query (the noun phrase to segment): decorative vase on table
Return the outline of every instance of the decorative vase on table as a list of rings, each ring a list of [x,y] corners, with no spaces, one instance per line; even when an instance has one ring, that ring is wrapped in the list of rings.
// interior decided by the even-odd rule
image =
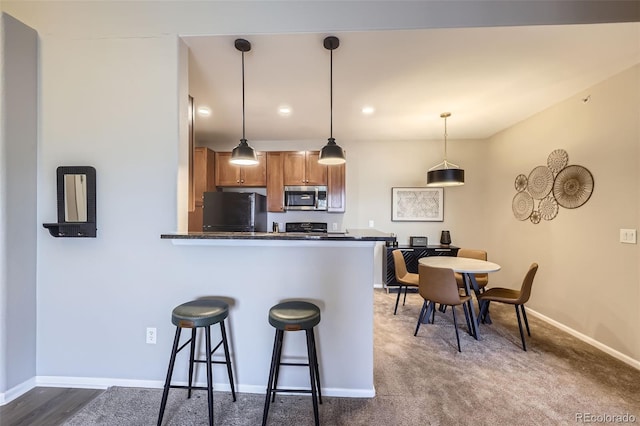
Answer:
[[[440,244],[444,246],[448,246],[451,244],[451,240],[450,231],[445,230],[441,232]]]

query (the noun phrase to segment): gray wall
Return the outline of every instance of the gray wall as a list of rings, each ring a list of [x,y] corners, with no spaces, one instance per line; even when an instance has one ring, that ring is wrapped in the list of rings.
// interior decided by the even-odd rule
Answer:
[[[2,46],[1,50],[0,145],[0,393],[33,378],[36,372],[36,270],[38,225],[36,220],[37,202],[37,33],[17,20],[3,13],[1,17]]]

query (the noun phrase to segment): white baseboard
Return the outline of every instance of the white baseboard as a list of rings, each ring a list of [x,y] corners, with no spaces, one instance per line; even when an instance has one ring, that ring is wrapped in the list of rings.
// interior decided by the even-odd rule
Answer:
[[[24,382],[0,394],[0,406],[4,405],[10,402],[32,389],[36,386],[36,380],[34,376]]]
[[[560,329],[581,340],[597,348],[619,360],[639,370],[640,370],[640,361],[634,359],[624,354],[605,345],[600,342],[552,319],[529,308],[525,311],[555,327]]]

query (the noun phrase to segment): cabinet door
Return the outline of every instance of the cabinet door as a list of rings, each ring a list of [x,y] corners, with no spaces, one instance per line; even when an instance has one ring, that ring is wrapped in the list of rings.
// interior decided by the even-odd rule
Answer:
[[[306,153],[303,151],[292,151],[290,152],[285,152],[284,154],[283,161],[284,185],[306,185],[306,176],[305,172],[306,166],[305,164],[306,160]]]
[[[231,156],[231,152],[215,152],[215,182],[216,186],[240,186],[240,167],[229,163]]]
[[[346,196],[345,183],[345,164],[341,164],[339,165],[333,165],[327,166],[328,175],[327,184],[328,189],[327,198],[327,212],[345,212],[345,201]]]
[[[213,151],[205,147],[195,147],[194,152],[193,170],[195,209],[189,212],[188,219],[188,230],[191,232],[202,232],[203,198],[203,192],[216,191],[214,178],[215,162],[215,156]]]
[[[327,166],[322,164],[318,163],[320,152],[318,151],[310,151],[306,153],[306,159],[305,163],[306,169],[306,185],[327,185]]]
[[[268,152],[266,157],[267,177],[267,208],[268,212],[284,212],[284,178],[283,169],[285,152]]]
[[[263,187],[267,186],[266,165],[266,157],[263,152],[256,153],[259,162],[257,165],[249,166],[239,166],[240,170],[240,184],[244,186]]]

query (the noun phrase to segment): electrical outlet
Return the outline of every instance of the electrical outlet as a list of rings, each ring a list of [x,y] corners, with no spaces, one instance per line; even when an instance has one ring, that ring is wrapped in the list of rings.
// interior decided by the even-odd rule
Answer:
[[[146,330],[146,343],[149,344],[156,344],[156,335],[157,335],[155,327],[148,327]]]
[[[332,222],[332,231],[337,231],[338,229],[338,224],[334,222],[333,224]]]
[[[372,228],[374,227],[374,220],[369,220],[369,227]]]
[[[636,238],[636,229],[620,229],[620,243],[636,244],[637,239]]]

